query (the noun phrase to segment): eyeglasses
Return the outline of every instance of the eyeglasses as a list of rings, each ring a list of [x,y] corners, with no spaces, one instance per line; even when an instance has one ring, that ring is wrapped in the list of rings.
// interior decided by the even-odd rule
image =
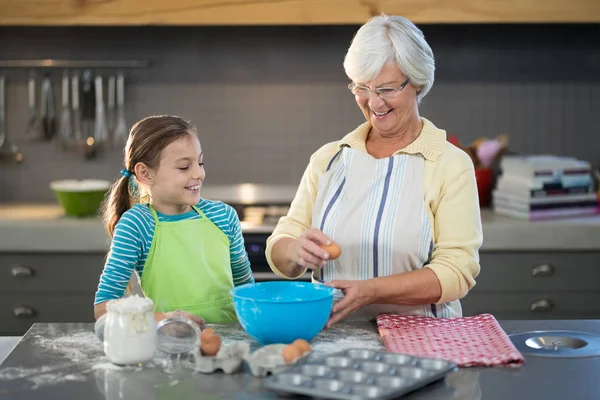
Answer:
[[[360,97],[370,97],[371,93],[373,92],[381,98],[385,99],[389,99],[393,98],[396,94],[404,89],[409,83],[411,79],[406,79],[399,87],[395,88],[389,87],[385,87],[377,88],[373,90],[365,86],[358,85],[354,82],[349,84],[348,87],[353,94]]]

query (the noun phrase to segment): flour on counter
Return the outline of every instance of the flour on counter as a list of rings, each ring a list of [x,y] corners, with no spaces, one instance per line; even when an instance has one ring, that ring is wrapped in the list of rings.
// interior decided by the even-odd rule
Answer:
[[[30,368],[10,367],[0,369],[0,381],[12,381],[20,379],[25,381],[27,389],[34,390],[42,386],[53,385],[70,381],[84,381],[86,378],[82,372],[89,372],[89,370],[74,373],[72,370],[75,367],[72,365],[62,365],[58,366],[45,366],[37,368]],[[0,389],[0,394],[2,393],[2,389]]]
[[[313,353],[317,356],[320,354],[329,354],[353,348],[363,348],[375,350],[380,350],[385,349],[378,331],[367,331],[349,326],[342,323],[342,324],[332,326],[331,328],[323,330],[311,343]]]
[[[85,376],[76,373],[64,375],[55,373],[50,373],[48,374],[35,375],[28,378],[28,379],[33,385],[30,389],[36,389],[40,387],[58,383],[63,382],[72,381],[84,381],[86,380]]]
[[[104,356],[102,343],[97,338],[94,332],[90,331],[78,331],[71,335],[52,339],[39,335],[33,336],[35,346],[38,346],[59,356],[75,363],[79,363],[97,359]]]
[[[38,368],[22,368],[12,367],[4,368],[0,369],[0,380],[11,380],[23,378],[30,375],[35,374],[42,374],[47,373],[55,369],[57,367],[49,366],[45,366]]]
[[[42,351],[49,352],[54,358],[51,364],[33,368],[17,367],[0,368],[0,381],[24,380],[23,384],[31,391],[42,386],[59,384],[69,381],[82,381],[86,379],[85,375],[92,371],[92,365],[105,360],[101,342],[96,337],[93,331],[77,331],[70,335],[54,338],[49,338],[40,334],[31,336],[29,344]]]
[[[94,331],[78,330],[66,336],[60,336],[62,330],[55,330],[51,325],[47,330],[47,334],[34,334],[27,338],[26,345],[33,347],[36,352],[44,352],[46,361],[44,365],[32,367],[0,367],[0,399],[9,392],[24,390],[34,390],[44,386],[59,385],[68,382],[83,382],[89,380],[90,373],[96,375],[96,379],[110,379],[110,385],[126,378],[128,373],[135,373],[147,369],[160,369],[166,372],[161,359],[156,358],[147,363],[134,365],[121,366],[110,363],[104,353],[103,344],[96,336]],[[155,387],[177,385],[178,381],[170,378]],[[121,373],[126,374],[121,377]]]
[[[113,364],[109,362],[105,362],[101,363],[93,364],[92,369],[95,370],[122,370],[125,368],[120,366]]]

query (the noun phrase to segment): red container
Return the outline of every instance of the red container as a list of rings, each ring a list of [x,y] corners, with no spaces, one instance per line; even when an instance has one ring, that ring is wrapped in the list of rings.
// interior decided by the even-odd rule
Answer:
[[[493,187],[493,171],[491,168],[475,167],[475,173],[478,190],[478,192],[480,207],[488,207],[491,203],[491,195]]]

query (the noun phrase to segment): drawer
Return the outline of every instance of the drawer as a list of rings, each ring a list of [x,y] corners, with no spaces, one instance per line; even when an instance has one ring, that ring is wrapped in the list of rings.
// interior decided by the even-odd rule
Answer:
[[[95,292],[104,265],[105,255],[101,254],[7,254],[0,254],[0,291],[20,292],[27,291],[37,292],[41,291],[80,292]]]
[[[600,291],[600,252],[546,252],[542,253],[528,252],[483,252],[480,254],[481,270],[480,274],[476,279],[476,285],[471,292],[508,291],[589,291]]]
[[[529,293],[471,293],[461,300],[464,316],[471,316],[484,313],[491,313],[498,319],[600,319],[600,292],[566,292],[541,294]]]
[[[60,294],[54,295],[42,293],[0,294],[0,317],[2,322],[0,326],[0,335],[23,335],[34,323],[41,322],[94,322],[93,306],[94,292],[83,295],[66,295]]]

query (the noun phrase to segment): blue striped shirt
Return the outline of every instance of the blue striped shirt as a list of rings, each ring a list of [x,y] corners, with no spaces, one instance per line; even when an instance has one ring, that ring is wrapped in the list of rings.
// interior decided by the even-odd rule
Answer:
[[[116,225],[114,234],[107,260],[100,278],[94,304],[98,304],[109,300],[123,297],[126,288],[134,268],[141,277],[143,273],[143,268],[151,246],[154,233],[155,223],[154,218],[147,204],[136,204],[130,210],[126,211]],[[221,202],[202,199],[196,206],[230,239],[230,258],[234,286],[254,282],[247,253],[245,249],[240,222],[235,210],[231,207]],[[192,211],[178,215],[168,215],[157,213],[160,222],[170,222],[203,218],[193,209]]]

